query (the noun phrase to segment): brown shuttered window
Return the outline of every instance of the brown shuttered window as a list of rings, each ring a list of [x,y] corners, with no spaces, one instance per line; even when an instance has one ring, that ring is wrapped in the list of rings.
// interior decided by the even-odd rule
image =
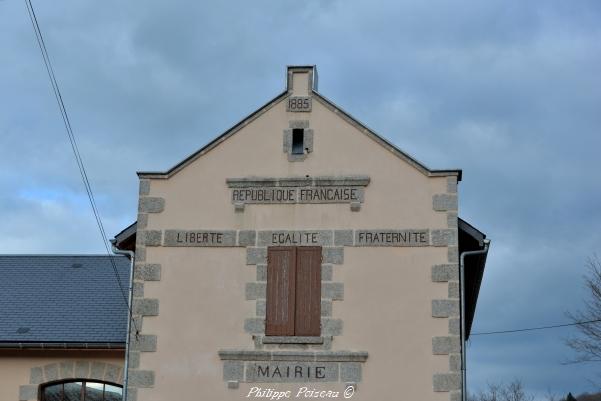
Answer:
[[[295,314],[295,335],[300,336],[320,336],[321,280],[321,247],[298,247],[296,250],[296,291]]]
[[[295,298],[296,278],[296,247],[269,247],[268,252],[267,283],[266,316],[266,335],[281,336],[294,335]]]
[[[321,247],[268,247],[267,283],[266,318],[265,334],[271,336],[320,336],[321,278]]]

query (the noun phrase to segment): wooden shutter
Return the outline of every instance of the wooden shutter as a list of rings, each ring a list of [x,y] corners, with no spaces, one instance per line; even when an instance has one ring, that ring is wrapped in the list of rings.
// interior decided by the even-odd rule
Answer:
[[[296,250],[296,294],[295,327],[294,331],[297,336],[320,336],[321,306],[321,247],[298,247]]]
[[[265,334],[273,336],[294,336],[295,310],[296,263],[296,251],[295,247],[268,247],[266,315]]]

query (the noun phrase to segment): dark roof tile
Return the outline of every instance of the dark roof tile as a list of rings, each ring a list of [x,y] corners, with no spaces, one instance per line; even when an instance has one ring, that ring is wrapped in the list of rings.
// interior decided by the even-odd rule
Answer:
[[[123,256],[112,256],[116,266],[123,291],[120,288],[108,255],[0,255],[0,342],[125,342],[128,311],[126,302],[129,283],[129,259]]]

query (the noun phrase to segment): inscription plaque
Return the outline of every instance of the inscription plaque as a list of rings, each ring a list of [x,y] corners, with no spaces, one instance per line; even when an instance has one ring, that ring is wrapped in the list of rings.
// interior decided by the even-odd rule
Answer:
[[[232,203],[258,204],[299,203],[303,204],[316,203],[340,203],[363,202],[364,194],[364,188],[360,187],[352,186],[320,187],[265,187],[243,188],[233,188],[231,198]]]
[[[298,231],[290,231],[283,230],[279,231],[258,231],[258,246],[265,246],[278,245],[282,246],[315,245],[323,246],[332,245],[333,241],[333,232],[330,230],[320,230],[312,231],[308,230]]]
[[[227,178],[226,182],[231,192],[231,201],[235,206],[237,211],[243,211],[245,204],[325,204],[329,203],[350,204],[352,211],[358,211],[364,201],[365,187],[370,183],[370,178],[366,176],[330,176],[312,177],[307,176],[303,177],[287,177],[281,178],[263,177]]]
[[[275,246],[323,246],[328,247],[337,246],[378,247],[408,247],[441,246],[442,242],[437,237],[439,230],[419,229],[373,229],[341,230],[324,229],[310,230],[242,230],[238,232],[233,230],[196,229],[192,230],[166,229],[163,236],[163,246],[170,247],[233,247],[256,246],[260,247]]]
[[[339,373],[339,366],[337,363],[325,362],[318,363],[312,362],[294,362],[290,363],[282,362],[256,362],[247,364],[247,382],[333,382],[338,381]]]
[[[312,108],[312,101],[311,97],[289,97],[286,106],[286,110],[293,112],[310,112]]]
[[[400,247],[429,246],[429,230],[420,230],[355,230],[355,246],[393,246]]]
[[[231,246],[235,246],[236,238],[236,232],[232,230],[231,231],[207,230],[165,230],[164,242],[164,246],[198,247],[208,247]]]

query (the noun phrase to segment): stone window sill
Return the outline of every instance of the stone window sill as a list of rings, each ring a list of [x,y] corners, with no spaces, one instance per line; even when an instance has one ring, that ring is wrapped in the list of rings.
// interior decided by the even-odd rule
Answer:
[[[258,350],[236,349],[223,349],[218,351],[219,356],[221,360],[263,361],[306,361],[329,362],[365,362],[369,354],[365,351],[280,351]]]
[[[292,336],[265,336],[260,339],[263,344],[324,344],[324,337]]]

